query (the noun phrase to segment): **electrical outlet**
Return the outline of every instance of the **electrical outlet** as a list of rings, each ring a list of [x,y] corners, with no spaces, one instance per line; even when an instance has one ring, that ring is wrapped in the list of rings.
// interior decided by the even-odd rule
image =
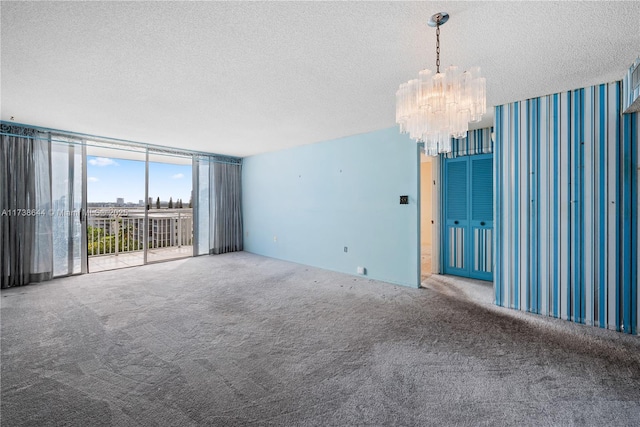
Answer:
[[[348,248],[346,245],[344,248],[344,252],[347,253],[348,252]]]
[[[407,195],[404,195],[400,196],[400,204],[409,204],[409,196]]]
[[[362,275],[366,275],[366,269],[367,268],[358,266],[357,269],[357,274]]]

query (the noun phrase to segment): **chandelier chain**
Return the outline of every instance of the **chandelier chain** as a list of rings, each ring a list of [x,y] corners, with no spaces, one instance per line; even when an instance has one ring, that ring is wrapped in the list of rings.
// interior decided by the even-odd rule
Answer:
[[[440,57],[439,59],[440,53],[440,42],[439,38],[440,34],[440,25],[438,22],[436,29],[436,51],[437,57],[436,61],[437,73],[440,73],[439,69],[440,65]]]

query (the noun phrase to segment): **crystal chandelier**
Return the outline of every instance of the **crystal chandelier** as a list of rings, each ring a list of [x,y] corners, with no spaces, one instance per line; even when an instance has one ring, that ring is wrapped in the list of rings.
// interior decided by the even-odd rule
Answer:
[[[439,153],[451,152],[451,138],[466,138],[469,122],[479,122],[486,111],[486,79],[480,76],[480,67],[475,67],[463,72],[456,66],[450,66],[441,74],[440,69],[440,26],[447,22],[449,16],[445,11],[432,16],[428,25],[436,28],[436,74],[427,69],[420,71],[418,77],[400,85],[396,95],[396,122],[400,127],[400,132],[409,134],[410,138],[423,143],[425,154],[435,156]]]

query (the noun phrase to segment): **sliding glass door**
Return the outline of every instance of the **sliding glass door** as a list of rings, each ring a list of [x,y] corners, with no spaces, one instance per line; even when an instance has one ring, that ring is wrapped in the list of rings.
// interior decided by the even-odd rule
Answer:
[[[148,233],[147,262],[154,262],[193,256],[193,221],[192,172],[192,156],[181,156],[150,151],[148,166],[148,193],[149,201],[148,220],[149,228]]]
[[[33,191],[26,193],[10,188],[15,193],[24,194],[25,204],[43,212],[35,223],[37,240],[30,231],[14,230],[13,236],[21,234],[34,241],[30,247],[36,247],[37,259],[31,261],[29,252],[24,258],[31,264],[38,265],[37,269],[22,269],[28,274],[36,273],[46,278],[106,270],[204,254],[214,254],[242,250],[242,222],[240,204],[241,161],[237,158],[209,155],[116,140],[102,139],[57,131],[29,129],[11,126],[3,127],[3,137],[29,139],[37,135],[38,146],[34,155],[28,153],[30,145],[10,158],[3,157],[3,164],[10,162],[23,165],[20,169],[31,177],[39,175]],[[8,276],[3,275],[3,286],[15,286]],[[23,185],[32,184],[30,180],[22,177]],[[28,243],[16,240],[23,247]],[[28,161],[38,165],[34,169]]]
[[[113,144],[107,144],[89,141],[87,145],[87,187],[88,211],[87,224],[89,273],[120,268],[143,265],[145,252],[144,239],[146,230],[145,211],[145,175],[146,150],[133,147],[126,150],[113,148]]]
[[[87,162],[88,210],[87,224],[88,244],[88,272],[94,272],[141,265],[153,262],[193,256],[192,173],[192,155],[169,154],[137,146],[126,146],[109,142],[87,141]]]

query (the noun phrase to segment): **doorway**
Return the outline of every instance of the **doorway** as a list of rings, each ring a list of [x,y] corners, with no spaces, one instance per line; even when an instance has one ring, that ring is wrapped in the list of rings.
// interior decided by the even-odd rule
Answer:
[[[435,263],[437,259],[435,252],[438,247],[433,243],[436,237],[434,232],[436,220],[434,213],[434,198],[436,197],[434,173],[436,169],[435,158],[426,156],[421,149],[420,156],[420,243],[421,282],[433,273],[437,271]]]

